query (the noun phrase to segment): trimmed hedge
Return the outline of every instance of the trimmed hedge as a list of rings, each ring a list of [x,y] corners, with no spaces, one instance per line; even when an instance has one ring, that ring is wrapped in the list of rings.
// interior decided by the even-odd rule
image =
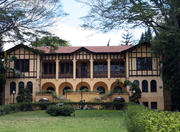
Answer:
[[[64,105],[64,106],[50,105],[49,107],[48,105],[46,112],[52,116],[70,116],[75,110],[72,106]]]
[[[23,103],[11,104],[0,106],[0,115],[2,115],[12,113],[23,111],[41,110],[46,110],[49,105],[55,105],[59,103],[57,102],[39,102],[35,103]],[[98,105],[102,107],[104,109],[113,109],[111,108],[115,109],[115,106],[124,104],[123,105],[123,106],[127,103],[123,103],[109,102],[104,102],[100,103],[92,102],[64,102],[63,104],[65,105],[76,106],[78,105],[79,106],[83,104],[89,106],[94,106]]]
[[[129,132],[179,132],[180,130],[180,113],[178,112],[174,112],[160,111],[149,109],[143,106],[139,105],[132,105],[132,104],[127,106],[127,110],[125,111],[127,115],[127,127]]]

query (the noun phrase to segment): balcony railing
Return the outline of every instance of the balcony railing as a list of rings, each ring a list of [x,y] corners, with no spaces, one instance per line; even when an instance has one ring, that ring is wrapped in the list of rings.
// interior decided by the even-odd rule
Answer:
[[[108,76],[108,75],[107,71],[94,71],[93,76],[95,78],[107,78]]]
[[[42,73],[42,78],[55,78],[56,76],[56,74],[55,73],[49,74],[51,73],[46,74],[48,73]]]
[[[59,78],[73,78],[73,73],[59,73]]]
[[[125,72],[123,72],[111,71],[111,78],[126,77],[125,76]]]
[[[76,72],[76,78],[90,78],[90,73],[88,72]]]

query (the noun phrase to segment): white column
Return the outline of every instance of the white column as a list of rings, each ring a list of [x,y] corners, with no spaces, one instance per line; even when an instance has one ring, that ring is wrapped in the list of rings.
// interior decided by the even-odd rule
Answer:
[[[40,77],[40,65],[41,67],[40,60],[40,56],[38,54],[37,59],[37,72],[36,70],[37,74],[37,79],[41,78]]]
[[[93,63],[94,59],[93,61],[93,55],[91,55],[90,66],[90,78],[93,79]]]
[[[56,77],[57,81],[59,77],[59,64],[58,55],[56,55]]]
[[[128,60],[129,62],[128,53],[127,51],[126,55],[125,64],[126,68],[125,73],[126,71],[126,78],[129,78],[129,71],[128,67],[129,63]]]
[[[111,59],[110,61],[110,55],[108,53],[108,60],[107,58],[108,66],[108,79],[110,79],[110,73],[111,75],[110,71],[111,73],[110,68],[110,63]]]
[[[74,54],[73,61],[73,79],[76,79],[76,59]]]

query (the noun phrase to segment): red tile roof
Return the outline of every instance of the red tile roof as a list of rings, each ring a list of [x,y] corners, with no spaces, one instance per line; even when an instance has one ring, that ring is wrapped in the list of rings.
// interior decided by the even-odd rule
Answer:
[[[97,53],[119,53],[128,49],[132,47],[133,46],[93,46],[77,47],[72,47],[74,46],[66,47],[62,47],[62,46],[57,48],[55,51],[50,50],[50,47],[46,46],[42,46],[44,47],[35,47],[35,49],[41,50],[45,52],[46,53],[72,53],[82,48],[84,48],[90,51],[90,52]]]

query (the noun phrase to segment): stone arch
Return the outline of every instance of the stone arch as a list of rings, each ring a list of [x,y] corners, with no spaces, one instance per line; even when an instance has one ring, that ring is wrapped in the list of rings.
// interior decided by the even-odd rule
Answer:
[[[48,91],[46,90],[50,89],[48,90],[53,89],[53,91],[56,91],[56,88],[54,84],[50,82],[45,82],[47,83],[44,83],[42,87],[42,91]]]
[[[81,87],[87,87],[89,91],[90,89],[90,85],[86,82],[81,82],[76,86],[76,90],[80,90]]]
[[[126,86],[125,88],[124,85],[122,82],[116,83],[118,82],[115,82],[111,84],[111,91],[115,91],[113,90],[120,88],[118,89],[122,89],[122,92],[127,92]]]
[[[60,84],[59,89],[59,95],[62,96],[63,95],[63,91],[65,87],[66,88],[69,87],[72,91],[73,89],[73,87],[71,83],[67,82],[64,82]]]
[[[93,89],[94,91],[98,90],[99,87],[104,87],[105,91],[106,94],[108,90],[108,88],[107,84],[101,81],[100,82],[96,82],[94,85]]]

